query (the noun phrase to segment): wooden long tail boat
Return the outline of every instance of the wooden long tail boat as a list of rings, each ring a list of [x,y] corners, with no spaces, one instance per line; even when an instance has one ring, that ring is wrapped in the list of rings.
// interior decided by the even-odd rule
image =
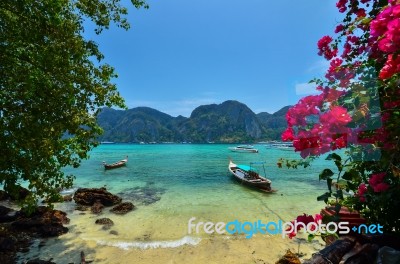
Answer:
[[[242,183],[250,187],[256,188],[262,191],[267,192],[272,192],[276,191],[271,188],[271,180],[268,179],[259,175],[251,166],[243,165],[238,165],[234,163],[230,160],[229,163],[228,168],[230,172],[235,178],[236,179]],[[251,163],[250,165],[254,164],[255,163]]]
[[[108,170],[121,167],[126,165],[126,164],[128,161],[128,156],[126,156],[126,158],[122,160],[115,162],[111,164],[108,164],[104,161],[103,160],[103,165],[106,171],[107,170]]]

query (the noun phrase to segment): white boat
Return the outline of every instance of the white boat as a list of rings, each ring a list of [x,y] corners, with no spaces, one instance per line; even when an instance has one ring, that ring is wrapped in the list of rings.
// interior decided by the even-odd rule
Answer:
[[[238,145],[240,146],[232,147],[227,148],[230,149],[232,151],[237,152],[254,153],[258,153],[258,149],[254,148],[254,146],[250,145]]]
[[[294,150],[294,148],[293,143],[287,142],[289,143],[283,142],[279,143],[276,143],[264,146],[267,148],[273,148],[283,150]]]

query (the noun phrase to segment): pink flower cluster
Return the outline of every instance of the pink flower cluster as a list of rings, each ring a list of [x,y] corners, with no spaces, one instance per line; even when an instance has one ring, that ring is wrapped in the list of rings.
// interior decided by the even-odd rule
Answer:
[[[300,100],[296,105],[289,109],[286,116],[288,123],[288,128],[282,133],[282,141],[293,141],[295,151],[300,151],[300,155],[304,158],[310,155],[319,155],[329,151],[346,147],[348,140],[347,135],[352,132],[346,125],[353,120],[345,108],[340,106],[332,105],[326,110],[322,110],[325,102],[333,102],[346,92],[333,89],[318,87],[318,89],[324,91],[321,94],[308,96]]]
[[[336,56],[338,52],[338,50],[336,49],[332,49],[330,45],[333,39],[329,36],[324,36],[318,41],[317,45],[319,50],[318,54],[320,55],[324,55],[324,57],[328,60],[329,60]]]
[[[396,1],[390,1],[391,5],[385,8],[382,12],[377,15],[375,19],[371,21],[370,26],[370,35],[371,37],[370,42],[375,47],[375,51],[379,50],[387,54],[387,58],[386,62],[379,75],[380,79],[387,79],[391,77],[395,74],[400,72],[400,59],[396,52],[400,50],[400,4]]]
[[[328,80],[332,82],[336,80],[340,81],[339,82],[339,87],[345,88],[349,86],[351,79],[355,78],[355,74],[354,72],[351,68],[343,66],[341,66],[343,62],[343,60],[339,58],[336,58],[331,60],[329,69],[325,76]]]
[[[390,187],[389,183],[384,182],[384,180],[386,176],[386,172],[379,172],[381,173],[376,173],[371,175],[369,181],[368,180],[369,186],[375,193],[379,193],[387,191]],[[359,185],[357,193],[357,196],[361,202],[366,202],[366,194],[368,191],[368,186],[364,183],[363,183]]]
[[[322,217],[320,214],[316,214],[314,217],[310,215],[305,214],[297,216],[296,220],[291,222],[294,226],[296,221],[298,223],[302,223],[306,226],[310,223],[314,223],[317,225],[311,225],[309,230],[314,231],[316,226],[322,223]],[[297,235],[297,232],[301,230],[302,228],[302,226],[301,225],[297,225],[297,229],[288,234],[288,237],[291,239]],[[291,230],[289,229],[285,230],[287,231]]]
[[[339,10],[339,12],[344,13],[347,9],[346,5],[348,1],[349,0],[339,0],[336,4],[336,6]]]

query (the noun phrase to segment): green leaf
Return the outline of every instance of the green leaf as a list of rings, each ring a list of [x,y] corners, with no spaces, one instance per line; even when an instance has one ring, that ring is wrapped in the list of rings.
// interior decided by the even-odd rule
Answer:
[[[319,175],[319,179],[322,180],[326,180],[328,178],[332,177],[334,174],[332,170],[328,169],[324,169]]]
[[[327,160],[335,160],[340,161],[342,160],[340,156],[339,155],[335,153],[332,153],[328,155],[326,159]]]
[[[331,193],[330,192],[326,192],[326,193],[317,197],[317,201],[324,201],[326,203],[328,202],[328,198],[332,197],[331,196]]]
[[[313,234],[309,234],[307,239],[309,243],[310,242],[315,238],[315,235]]]

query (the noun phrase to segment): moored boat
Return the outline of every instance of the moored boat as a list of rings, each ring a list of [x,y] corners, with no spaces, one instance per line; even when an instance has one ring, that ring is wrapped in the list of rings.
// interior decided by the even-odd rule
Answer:
[[[282,143],[275,143],[267,145],[264,146],[269,149],[272,148],[283,150],[294,150],[294,148],[293,144],[289,142],[290,143],[284,142],[280,142]]]
[[[125,166],[128,161],[128,156],[126,156],[126,158],[122,160],[115,162],[111,164],[107,164],[104,160],[103,163],[103,165],[106,171],[107,170],[117,168],[124,166]]]
[[[240,146],[232,147],[227,148],[230,149],[232,151],[237,152],[254,153],[258,153],[258,149],[254,148],[254,146],[250,145],[238,145]]]
[[[229,163],[228,168],[230,172],[235,178],[236,179],[242,183],[248,186],[253,187],[265,192],[271,192],[275,191],[271,188],[271,180],[268,179],[259,175],[252,166],[252,165],[257,164],[262,164],[264,169],[264,173],[265,173],[264,162],[258,162],[250,163],[250,166],[246,165],[238,165],[234,163],[230,160]]]

